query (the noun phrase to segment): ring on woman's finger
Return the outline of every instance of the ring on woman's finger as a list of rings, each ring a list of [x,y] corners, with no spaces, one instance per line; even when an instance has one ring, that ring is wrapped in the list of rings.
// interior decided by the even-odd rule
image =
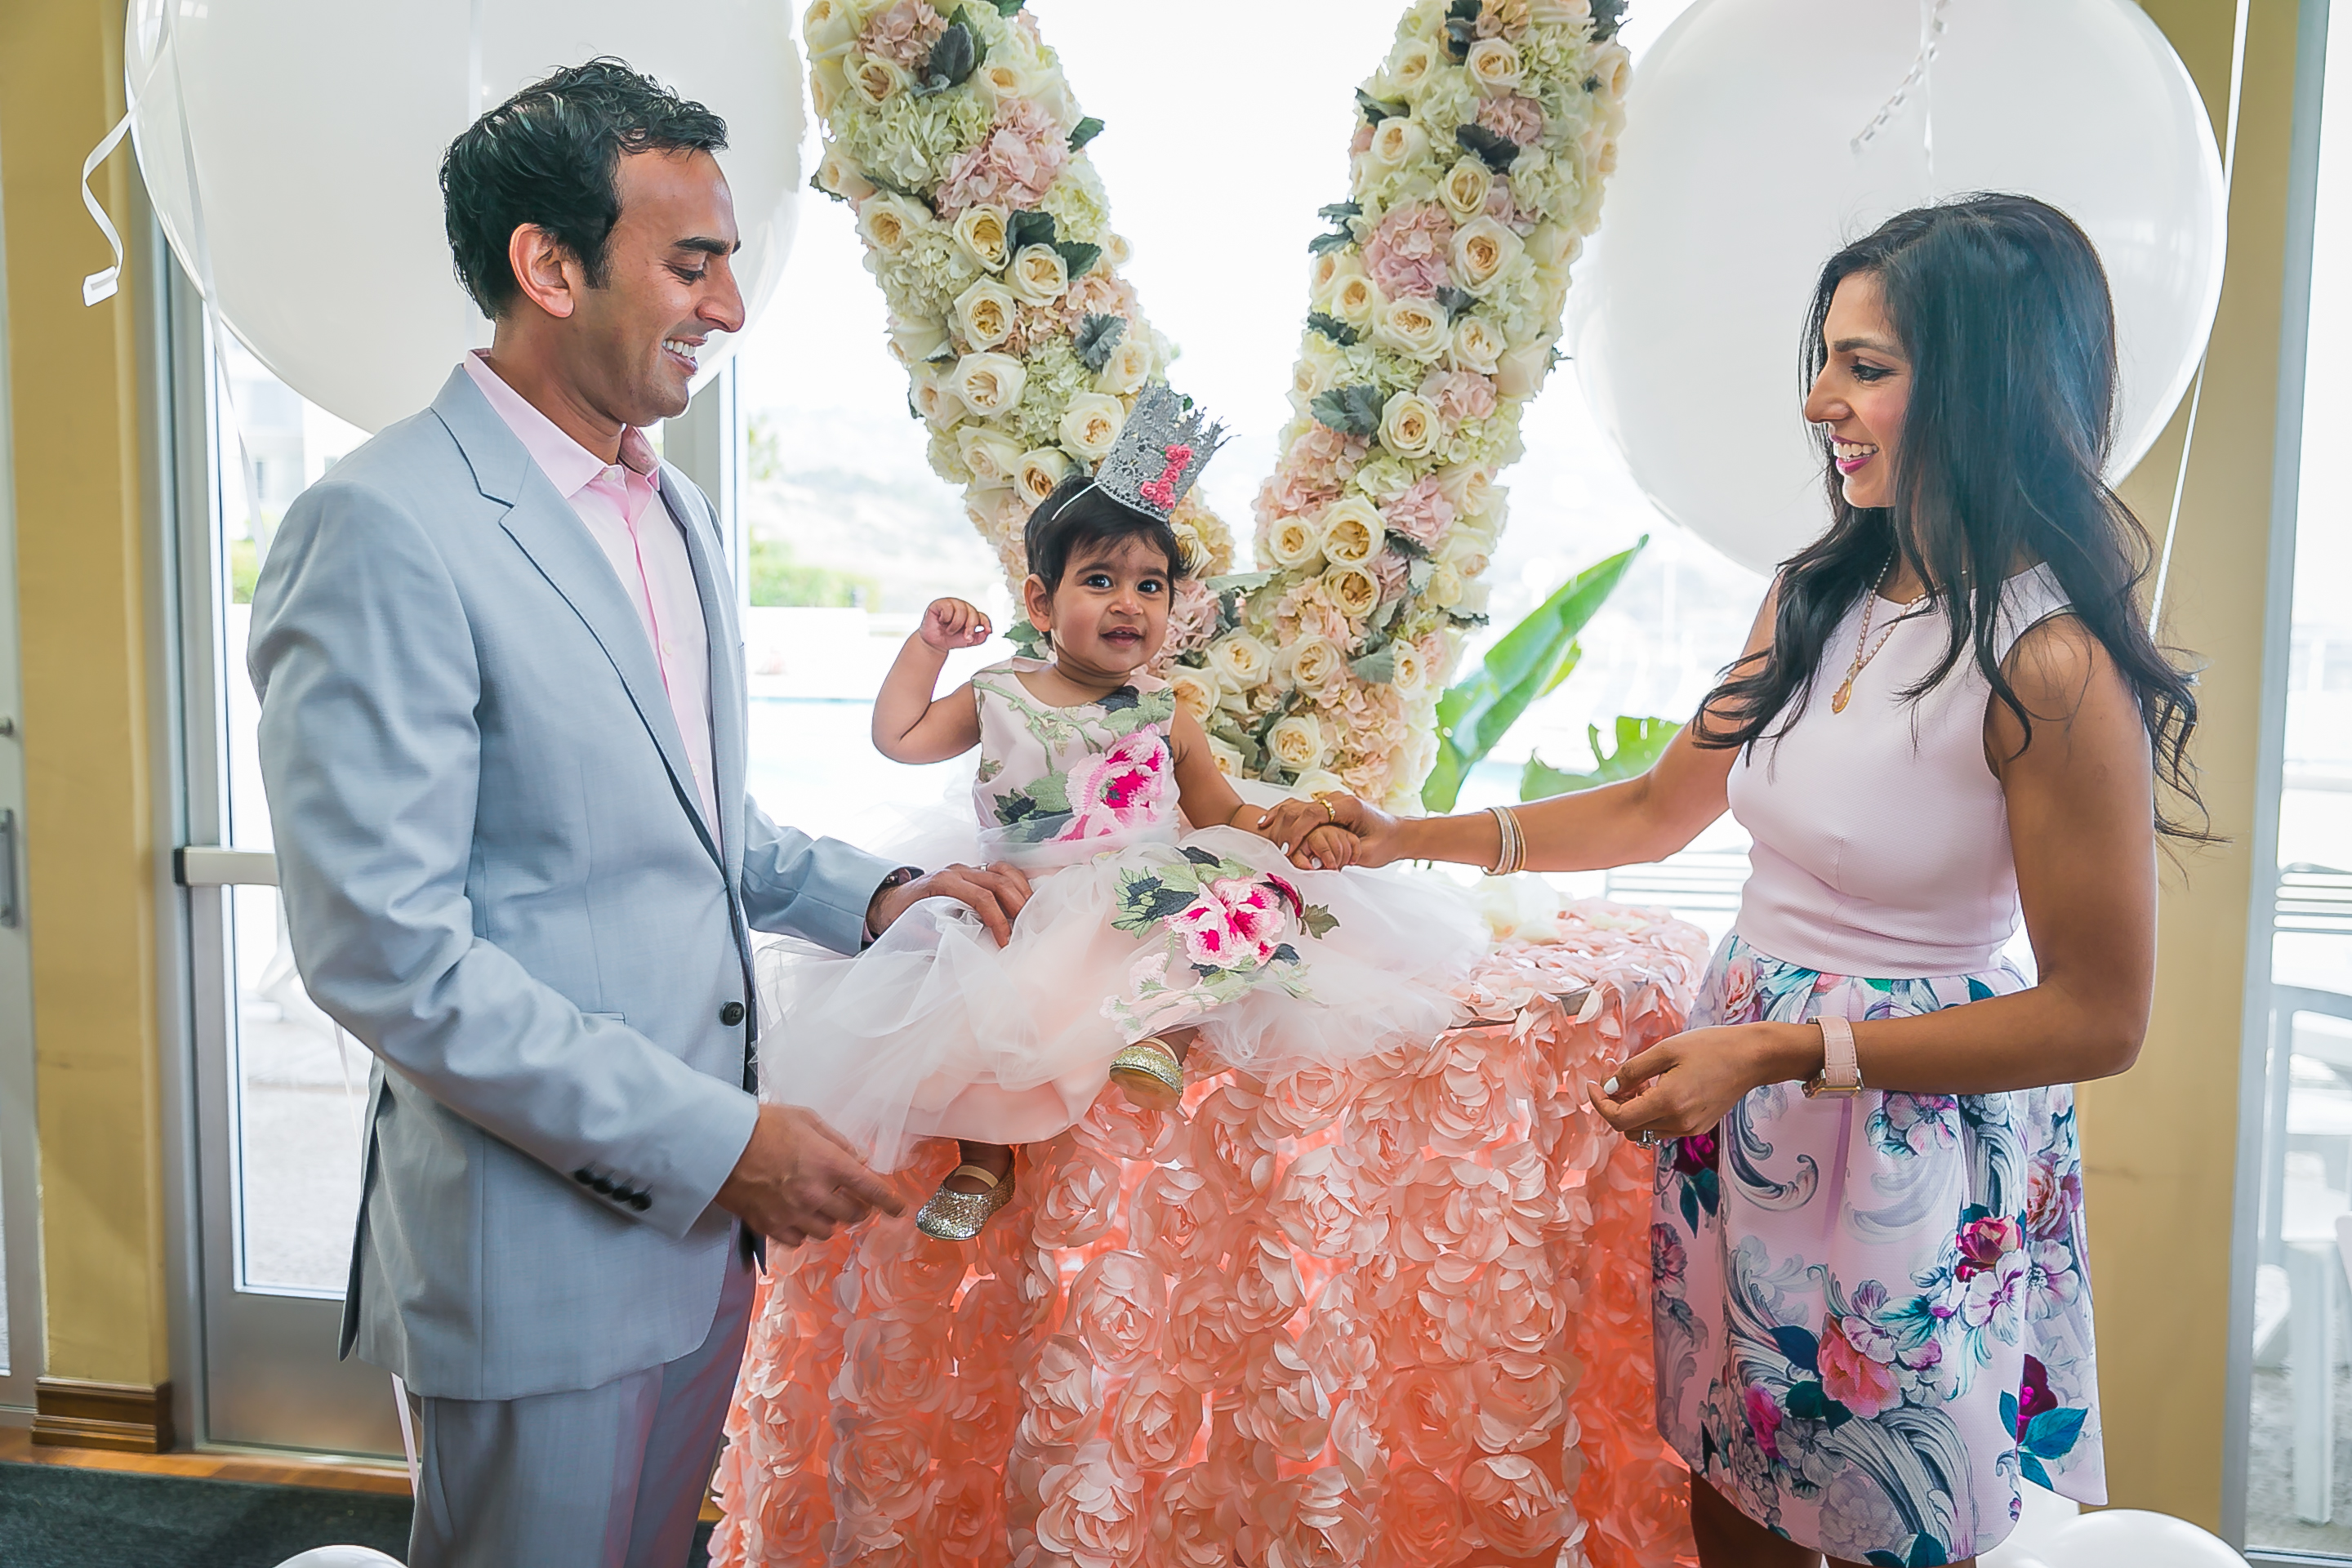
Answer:
[[[1633,1134],[1633,1140],[1640,1146],[1645,1149],[1655,1149],[1661,1142],[1661,1135],[1653,1131],[1643,1130]]]

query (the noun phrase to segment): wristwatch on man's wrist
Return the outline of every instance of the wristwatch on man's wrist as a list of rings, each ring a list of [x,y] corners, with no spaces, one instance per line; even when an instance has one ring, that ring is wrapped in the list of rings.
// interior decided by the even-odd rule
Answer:
[[[1807,1098],[1831,1097],[1850,1098],[1860,1094],[1864,1088],[1859,1066],[1851,1022],[1841,1016],[1824,1015],[1816,1019],[1823,1037],[1823,1064],[1822,1069],[1802,1086]]]
[[[871,945],[879,936],[873,923],[874,908],[884,894],[919,879],[925,874],[920,868],[902,866],[890,873],[880,882],[870,899],[863,932],[863,945]]]

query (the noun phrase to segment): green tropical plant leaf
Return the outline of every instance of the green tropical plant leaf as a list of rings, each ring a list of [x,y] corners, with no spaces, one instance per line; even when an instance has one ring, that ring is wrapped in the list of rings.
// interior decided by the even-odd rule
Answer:
[[[1524,803],[1586,790],[1635,777],[1652,767],[1682,726],[1679,722],[1661,718],[1621,716],[1614,721],[1614,750],[1605,754],[1601,749],[1601,732],[1598,726],[1587,727],[1596,766],[1590,772],[1567,772],[1545,763],[1539,756],[1531,754],[1523,774],[1519,797]]]
[[[1431,812],[1451,812],[1470,770],[1485,758],[1534,700],[1559,686],[1581,655],[1575,639],[1613,591],[1648,541],[1646,535],[1632,548],[1601,563],[1572,578],[1489,649],[1477,670],[1443,694],[1435,710],[1440,739],[1438,758],[1423,792],[1423,804]]]

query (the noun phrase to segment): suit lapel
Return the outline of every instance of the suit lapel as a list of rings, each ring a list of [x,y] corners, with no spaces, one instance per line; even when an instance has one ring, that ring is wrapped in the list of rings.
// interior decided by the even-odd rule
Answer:
[[[701,607],[707,642],[714,794],[719,808],[722,866],[731,867],[740,856],[743,840],[744,782],[748,761],[742,661],[739,643],[733,579],[718,563],[716,535],[706,510],[665,466],[661,473],[660,496],[685,538]]]
[[[700,810],[698,793],[650,643],[616,574],[583,523],[473,384],[461,365],[437,396],[433,408],[465,452],[484,497],[507,504],[500,524],[588,628],[616,672],[650,738],[660,752],[679,801],[712,858],[725,864]]]

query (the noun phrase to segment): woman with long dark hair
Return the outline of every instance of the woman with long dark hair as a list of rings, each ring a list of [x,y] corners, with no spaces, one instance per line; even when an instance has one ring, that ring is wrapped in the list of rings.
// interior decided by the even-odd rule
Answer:
[[[1824,266],[1805,333],[1806,416],[1822,435],[1832,526],[1780,570],[1744,653],[1644,777],[1512,810],[1401,821],[1343,795],[1282,807],[1276,819],[1299,831],[1332,817],[1357,833],[1367,864],[1410,857],[1566,872],[1663,858],[1729,808],[1756,841],[1738,927],[1714,960],[1688,1030],[1626,1061],[1591,1094],[1601,1116],[1658,1152],[1652,1243],[1660,1428],[1691,1466],[1693,1523],[1707,1565],[1965,1562],[2010,1533],[2022,1479],[2105,1500],[2072,1083],[2131,1066],[2152,1005],[2158,837],[2202,837],[2159,809],[2157,787],[2198,810],[2187,750],[2197,715],[2190,682],[2151,641],[2137,594],[2150,563],[2147,533],[2101,477],[2110,447],[2116,368],[2112,306],[2096,253],[2064,214],[2023,196],[1981,195],[1899,215]],[[2031,984],[2001,954],[2022,910],[2039,974]]]

